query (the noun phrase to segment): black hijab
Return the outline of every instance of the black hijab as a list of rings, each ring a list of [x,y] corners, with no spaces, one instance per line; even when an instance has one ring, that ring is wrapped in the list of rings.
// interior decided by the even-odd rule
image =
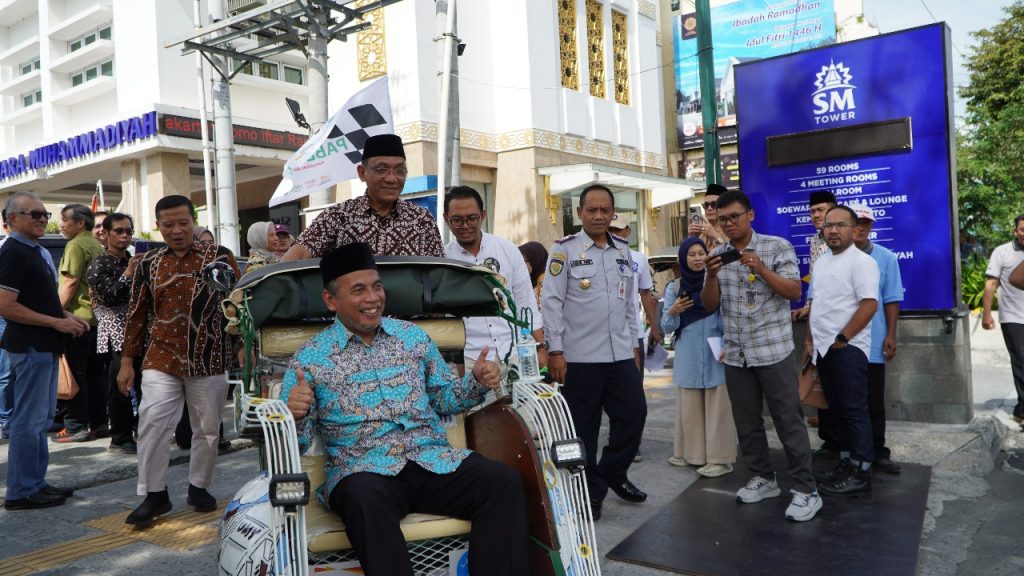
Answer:
[[[541,243],[534,241],[530,241],[518,247],[524,258],[530,265],[531,270],[530,277],[532,286],[536,288],[538,280],[544,272],[547,261],[548,255],[547,251]]]
[[[704,283],[705,270],[695,271],[688,267],[687,256],[689,249],[695,245],[699,245],[707,251],[705,243],[698,237],[689,237],[681,244],[678,254],[681,276],[678,297],[685,295],[690,297],[693,301],[693,306],[683,312],[680,316],[680,324],[677,334],[687,325],[703,319],[713,313],[704,307],[700,298]]]

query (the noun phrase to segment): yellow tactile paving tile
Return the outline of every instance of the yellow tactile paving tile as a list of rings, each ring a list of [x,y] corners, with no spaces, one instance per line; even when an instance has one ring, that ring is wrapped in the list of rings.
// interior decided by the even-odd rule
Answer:
[[[124,523],[126,511],[84,522],[88,526],[103,531],[104,534],[73,540],[0,561],[0,576],[21,576],[67,564],[84,557],[101,553],[141,541],[167,548],[184,551],[214,542],[218,535],[217,525],[225,503],[221,503],[217,510],[206,513],[188,511],[161,517],[149,529],[139,530]]]
[[[94,528],[168,548],[179,550],[187,550],[210,543],[217,538],[217,525],[223,510],[223,502],[216,511],[201,513],[191,510],[158,518],[150,528],[139,530],[124,522],[126,514],[122,512],[86,522],[85,524]]]
[[[13,576],[27,574],[52,568],[70,563],[78,559],[130,544],[136,540],[127,540],[122,536],[115,534],[102,534],[102,535],[83,538],[67,542],[0,561],[0,576]]]

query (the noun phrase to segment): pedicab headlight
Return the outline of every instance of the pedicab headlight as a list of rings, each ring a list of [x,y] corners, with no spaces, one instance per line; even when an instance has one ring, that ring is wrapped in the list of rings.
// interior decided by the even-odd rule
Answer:
[[[577,439],[554,441],[551,446],[551,458],[557,468],[572,469],[583,468],[585,463],[585,449],[581,440]]]
[[[307,505],[309,501],[310,487],[310,481],[306,473],[296,473],[294,474],[277,474],[272,476],[269,483],[269,495],[271,506],[293,508]]]

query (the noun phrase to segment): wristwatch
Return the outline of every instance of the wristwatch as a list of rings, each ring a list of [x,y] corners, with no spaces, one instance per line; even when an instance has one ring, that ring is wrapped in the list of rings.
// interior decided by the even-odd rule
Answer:
[[[836,336],[835,341],[835,343],[846,344],[848,344],[849,341],[847,337],[841,332]]]
[[[537,343],[538,348],[545,350],[549,350],[549,344],[547,341],[543,341]]]

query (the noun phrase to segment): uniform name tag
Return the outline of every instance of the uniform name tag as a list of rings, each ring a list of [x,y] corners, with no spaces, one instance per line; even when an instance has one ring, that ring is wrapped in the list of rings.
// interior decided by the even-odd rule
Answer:
[[[579,260],[572,260],[570,263],[572,267],[578,266],[593,265],[593,259],[581,259]]]
[[[616,263],[620,265],[621,266],[630,266],[632,269],[632,263],[629,261],[625,259],[616,259]]]

